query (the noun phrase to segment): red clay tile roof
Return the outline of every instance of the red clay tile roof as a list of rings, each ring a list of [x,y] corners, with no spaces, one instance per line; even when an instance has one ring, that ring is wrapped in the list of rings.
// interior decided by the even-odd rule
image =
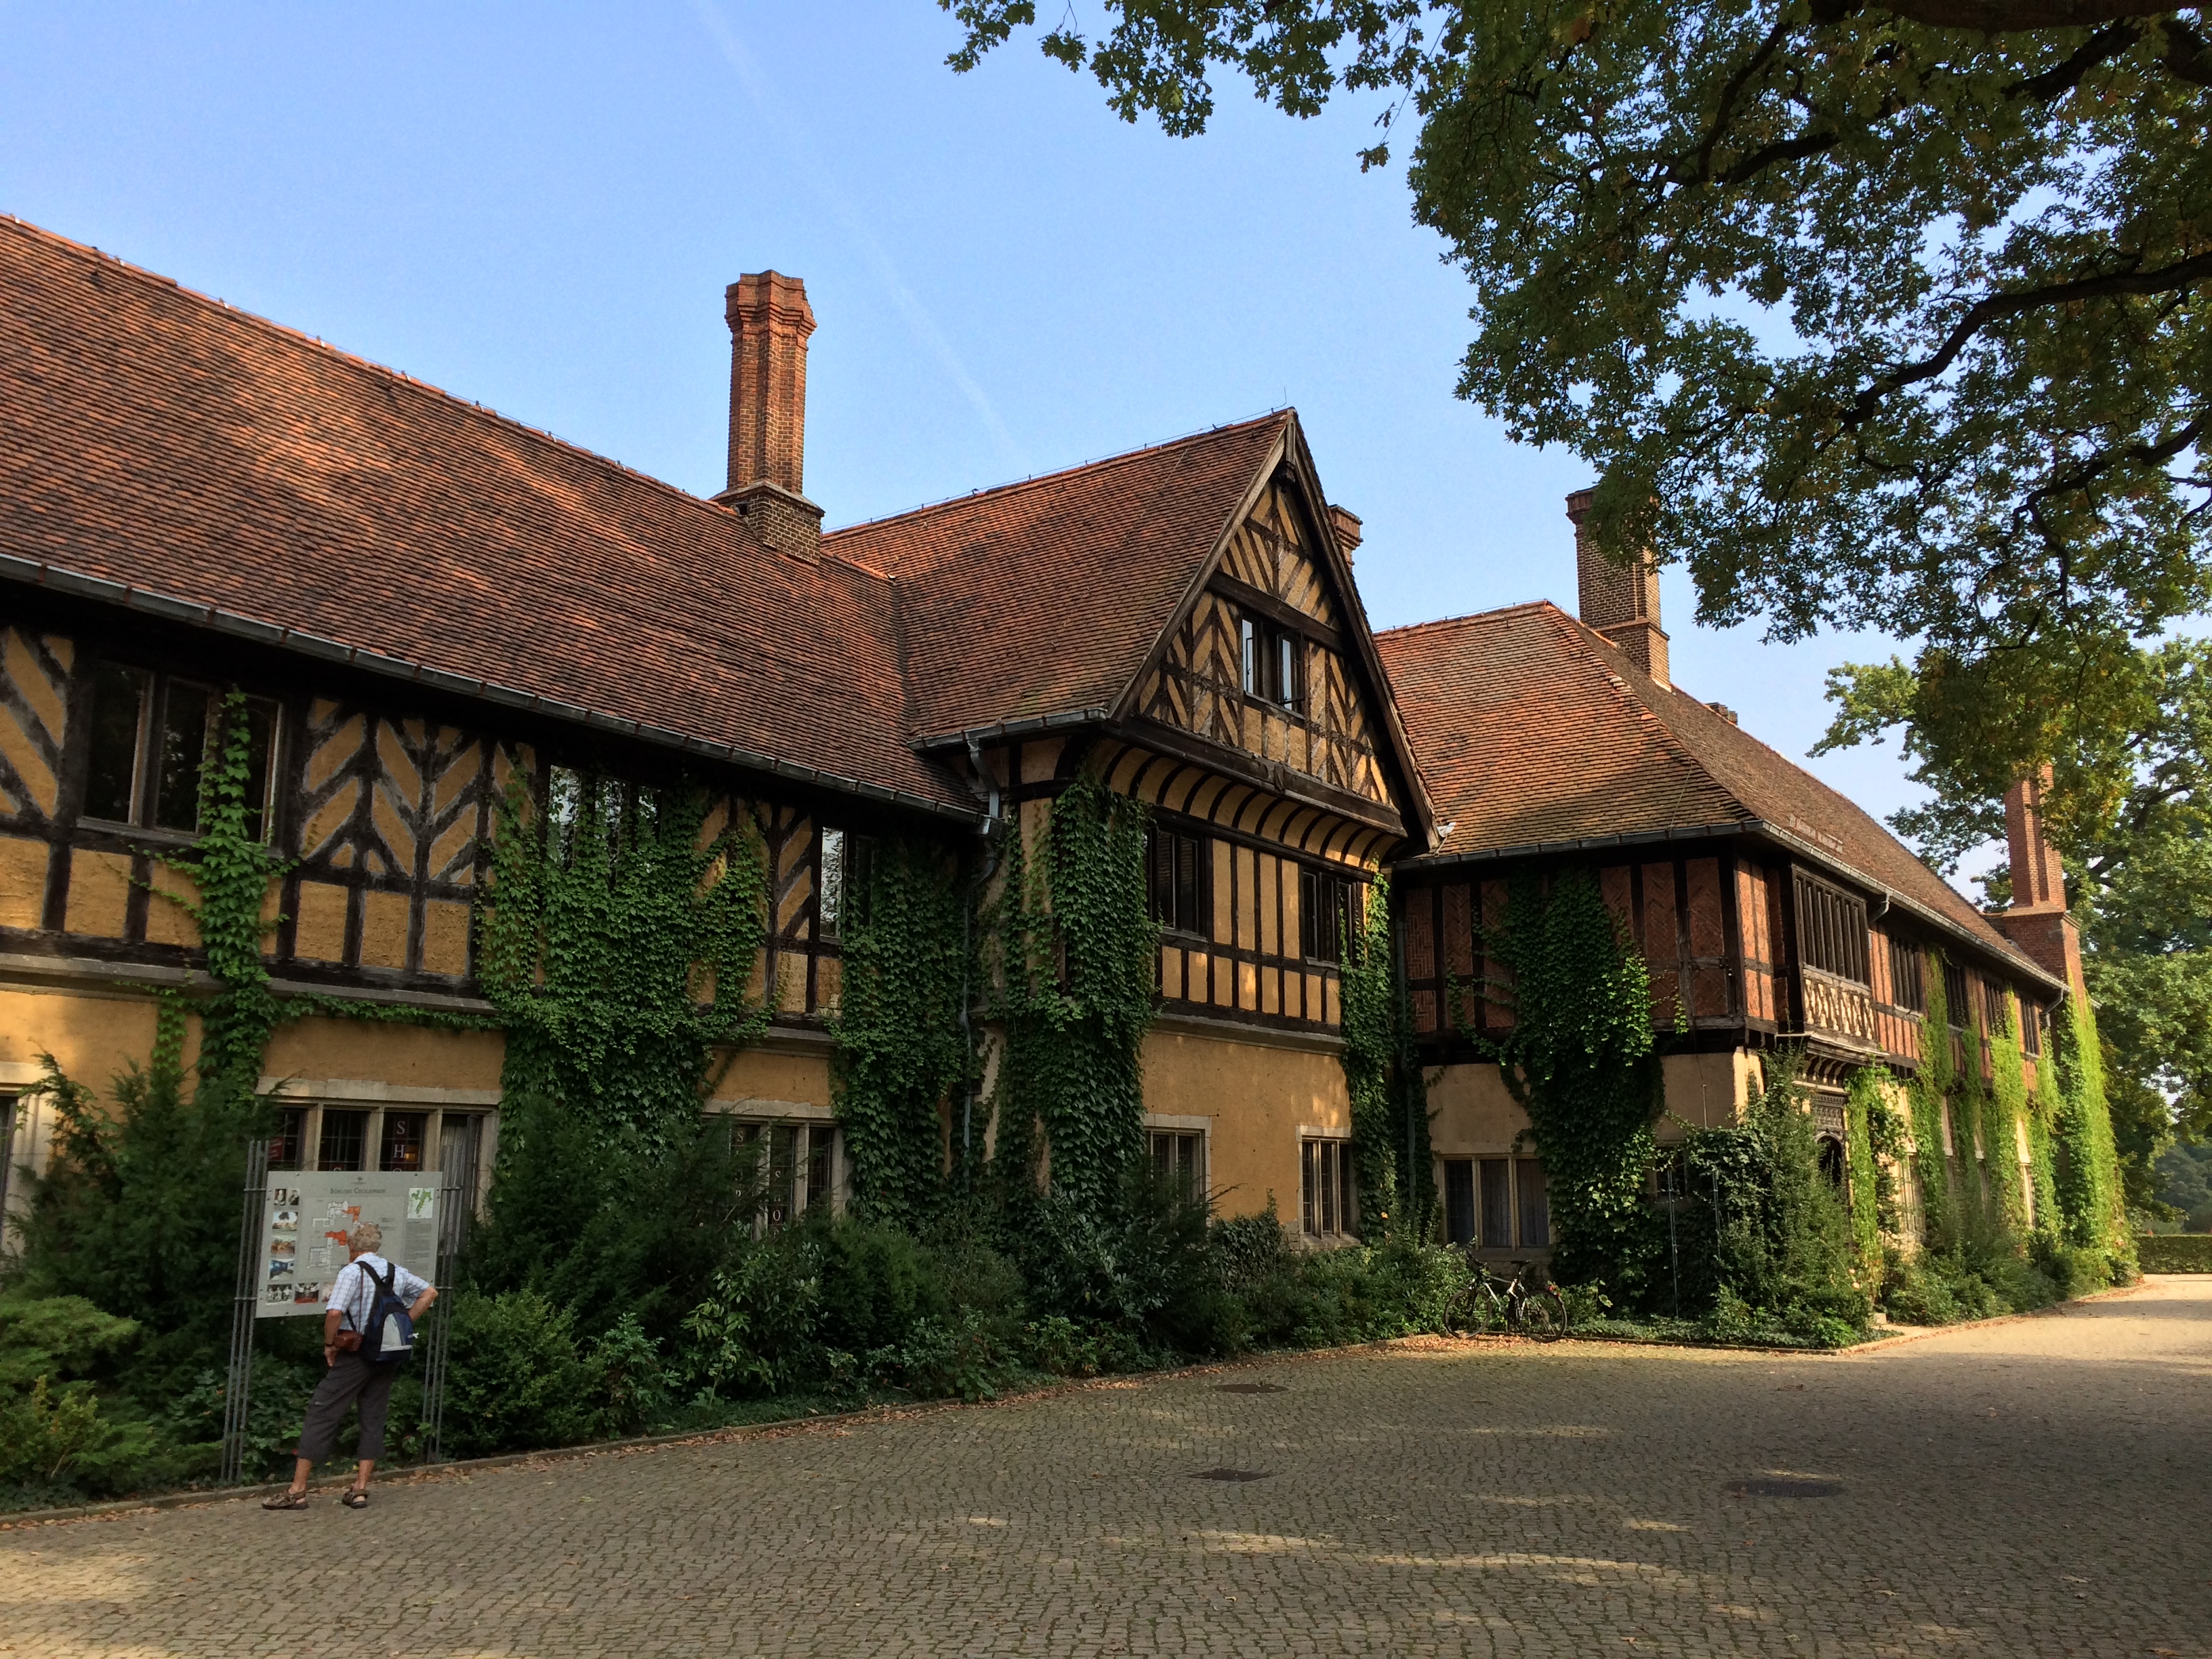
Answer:
[[[808,566],[767,550],[729,511],[32,227],[0,220],[0,555],[107,580],[401,659],[964,810],[974,805],[955,780],[908,748],[894,610],[882,578],[834,560]]]
[[[924,738],[1051,714],[1112,710],[1170,623],[1205,558],[1214,550],[1296,417],[1285,411],[831,533],[823,551],[893,579],[905,632],[912,730]]]
[[[1972,906],[1860,807],[1687,693],[1651,681],[1618,649],[1548,601],[1386,631],[1376,636],[1439,819],[1452,826],[1435,856],[1759,823],[1817,849],[1814,855],[1939,918],[2000,958],[2044,978]]]

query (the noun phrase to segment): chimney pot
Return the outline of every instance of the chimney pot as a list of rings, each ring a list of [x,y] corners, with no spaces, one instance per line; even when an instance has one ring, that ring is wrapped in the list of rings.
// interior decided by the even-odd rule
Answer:
[[[1340,546],[1349,562],[1363,538],[1362,519],[1340,505],[1331,503],[1328,508],[1328,516]]]
[[[1566,511],[1576,533],[1579,616],[1583,623],[1621,649],[1635,664],[1662,686],[1669,684],[1668,637],[1661,624],[1660,598],[1656,564],[1647,553],[1624,565],[1611,560],[1596,545],[1585,524],[1595,495],[1593,488],[1572,491],[1566,498]]]
[[[817,325],[801,280],[770,270],[743,276],[726,290],[726,315],[732,337],[727,487],[715,499],[731,506],[769,545],[793,556],[811,559],[818,555],[822,510],[802,493],[808,339]]]

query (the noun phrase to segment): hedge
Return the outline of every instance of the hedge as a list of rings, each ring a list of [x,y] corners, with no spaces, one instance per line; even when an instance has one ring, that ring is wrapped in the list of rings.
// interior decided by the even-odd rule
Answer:
[[[2139,1235],[2136,1241],[2140,1267],[2144,1273],[2212,1273],[2212,1233],[2195,1234]]]

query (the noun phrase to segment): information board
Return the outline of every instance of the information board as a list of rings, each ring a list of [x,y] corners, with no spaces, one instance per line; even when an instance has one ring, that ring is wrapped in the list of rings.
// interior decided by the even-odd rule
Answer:
[[[381,1256],[435,1284],[441,1177],[436,1171],[389,1173],[271,1171],[268,1179],[262,1224],[256,1318],[324,1315],[337,1274],[349,1261],[347,1234],[363,1221],[376,1224],[382,1231]]]

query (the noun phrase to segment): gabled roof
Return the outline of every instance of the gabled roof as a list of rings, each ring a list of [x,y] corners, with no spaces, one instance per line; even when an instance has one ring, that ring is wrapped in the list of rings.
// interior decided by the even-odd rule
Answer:
[[[973,810],[958,781],[908,747],[891,594],[883,577],[836,561],[808,566],[769,551],[730,511],[36,228],[0,219],[0,562],[16,576],[114,599],[116,585],[197,620],[308,648],[515,702],[568,705],[560,712],[811,777],[891,791],[937,809]]]
[[[1789,843],[1796,853],[1896,900],[2029,977],[2051,977],[2011,945],[1978,910],[1858,806],[1692,695],[1649,678],[1618,648],[1548,601],[1378,633],[1376,641],[1389,672],[1438,817],[1449,828],[1432,857],[1441,861],[1518,852],[1564,851],[1736,830]]]
[[[823,553],[890,578],[896,588],[906,642],[912,731],[920,739],[1054,715],[1102,717],[1112,710],[1169,624],[1200,568],[1218,544],[1294,416],[1285,411],[848,528],[824,537]]]

